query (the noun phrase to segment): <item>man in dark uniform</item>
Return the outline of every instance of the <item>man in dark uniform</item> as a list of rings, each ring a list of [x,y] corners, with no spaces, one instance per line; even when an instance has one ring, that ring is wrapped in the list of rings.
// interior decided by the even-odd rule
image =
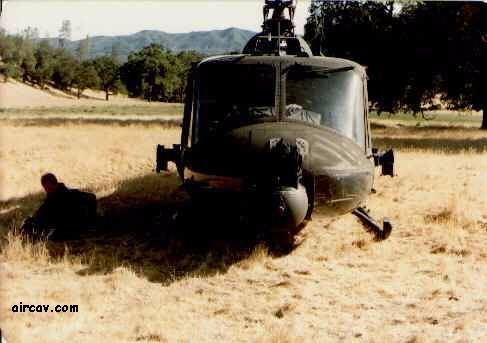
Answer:
[[[94,224],[96,217],[96,195],[84,192],[74,189],[69,189],[62,183],[59,182],[53,173],[47,173],[41,177],[41,183],[47,195],[45,201],[34,214],[33,216],[26,219],[22,227],[23,233],[36,238],[44,237],[50,240],[63,239],[72,237],[81,229]]]

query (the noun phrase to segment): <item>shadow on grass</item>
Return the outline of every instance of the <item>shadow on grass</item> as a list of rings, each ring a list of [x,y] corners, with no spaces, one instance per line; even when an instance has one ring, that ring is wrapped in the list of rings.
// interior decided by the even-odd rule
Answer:
[[[216,208],[209,212],[180,211],[188,205],[186,194],[179,189],[179,182],[176,174],[154,175],[123,181],[114,193],[98,199],[99,221],[96,227],[80,233],[77,239],[60,242],[48,242],[47,247],[53,259],[63,257],[80,259],[85,268],[77,272],[80,275],[106,274],[121,266],[126,266],[153,282],[167,284],[185,277],[211,275],[224,272],[232,265],[250,256],[261,241],[256,232],[245,228],[238,224],[238,220],[222,214],[220,209]],[[0,204],[0,209],[11,210],[0,214],[0,225],[7,226],[18,225],[19,218],[26,216],[39,205],[43,197],[42,193],[20,199],[16,199]],[[175,213],[186,213],[184,220],[174,220]]]
[[[373,146],[383,150],[386,149],[391,148],[399,150],[415,150],[448,153],[461,153],[466,152],[483,153],[487,152],[487,138],[470,139],[468,138],[462,139],[434,138],[419,138],[397,137],[382,137],[378,138],[373,138]]]
[[[77,92],[72,90],[62,90],[55,88],[56,92],[55,90],[48,88],[44,88],[46,89],[42,89],[42,91],[52,96],[61,98],[72,99],[78,99]],[[89,96],[84,94],[80,94],[80,99],[88,99],[93,100],[106,101],[105,98]],[[55,85],[51,85],[52,88]]]

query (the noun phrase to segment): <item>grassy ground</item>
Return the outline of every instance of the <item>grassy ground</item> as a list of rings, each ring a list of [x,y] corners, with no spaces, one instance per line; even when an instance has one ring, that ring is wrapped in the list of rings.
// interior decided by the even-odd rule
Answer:
[[[388,116],[384,114],[378,117],[376,113],[372,113],[371,118],[371,125],[373,129],[373,142],[375,146],[381,149],[393,148],[405,151],[433,151],[441,154],[448,153],[464,153],[475,152],[480,153],[487,152],[487,134],[486,130],[480,130],[482,118],[481,114],[476,112],[454,112],[438,111],[425,114],[432,120],[426,120],[421,117],[415,117],[409,113],[399,113],[392,116]]]
[[[100,115],[115,115],[119,116],[128,115],[182,115],[183,109],[183,105],[178,103],[166,103],[154,102],[152,103],[140,101],[139,103],[133,104],[108,104],[103,106],[97,105],[86,106],[88,105],[57,107],[43,107],[21,108],[6,108],[0,109],[0,113],[4,116],[35,116],[44,117],[50,115],[62,116],[79,115],[91,115],[95,116]]]
[[[65,126],[71,124],[86,124],[123,125],[141,124],[148,125],[161,125],[172,126],[180,124],[183,110],[183,104],[175,103],[146,102],[133,100],[132,102],[124,103],[116,99],[116,100],[106,103],[91,105],[76,104],[76,106],[63,106],[11,108],[0,108],[0,113],[3,123],[19,127],[34,126],[32,127]]]
[[[388,113],[382,113],[380,114],[374,111],[371,112],[370,117],[375,123],[379,123],[391,125],[415,126],[419,127],[426,126],[443,126],[477,127],[475,128],[481,127],[482,117],[480,112],[472,111],[456,111],[436,110],[434,111],[427,111],[422,114],[420,113],[417,114],[402,112],[392,114]]]
[[[0,227],[2,240],[0,258],[0,325],[10,342],[75,342],[94,341],[127,342],[314,342],[318,341],[377,342],[482,342],[487,335],[487,212],[487,156],[485,146],[486,133],[472,128],[447,129],[443,127],[415,128],[381,124],[374,129],[377,145],[397,147],[397,178],[376,177],[376,192],[367,204],[377,218],[389,216],[396,225],[388,241],[377,243],[350,214],[333,220],[318,216],[300,233],[303,243],[288,255],[274,257],[260,241],[250,238],[230,222],[218,222],[219,229],[208,238],[204,234],[215,220],[206,221],[200,218],[167,246],[160,246],[160,238],[167,226],[166,214],[186,197],[178,189],[178,179],[173,172],[159,175],[153,174],[155,145],[177,142],[179,130],[159,125],[105,125],[74,123],[57,126],[21,126],[6,122],[1,126]],[[97,193],[103,224],[99,232],[85,231],[82,239],[60,244],[23,244],[12,232],[24,216],[39,205],[43,198],[38,180],[40,173],[54,171],[67,185],[89,189]],[[11,307],[20,302],[27,304],[78,304],[79,313],[12,313]],[[207,213],[209,218],[219,213]]]
[[[487,131],[472,127],[459,127],[430,126],[420,127],[410,126],[394,127],[378,124],[373,124],[373,145],[381,149],[393,148],[405,151],[433,151],[441,154],[452,153],[487,152]]]

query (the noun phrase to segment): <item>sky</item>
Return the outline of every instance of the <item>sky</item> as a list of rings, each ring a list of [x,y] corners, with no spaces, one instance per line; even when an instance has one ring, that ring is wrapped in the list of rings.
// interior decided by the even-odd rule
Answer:
[[[101,0],[4,0],[2,17],[0,19],[0,26],[14,35],[29,26],[38,28],[41,37],[57,37],[63,20],[70,20],[72,28],[72,40],[82,39],[87,36],[131,34],[143,30],[159,30],[172,33],[219,29],[234,27],[255,31],[259,31],[262,23],[262,8],[265,0],[168,0],[148,1],[140,0],[136,1],[124,0],[115,1]],[[310,0],[299,0],[295,18],[297,34],[304,34],[304,26],[308,12]]]

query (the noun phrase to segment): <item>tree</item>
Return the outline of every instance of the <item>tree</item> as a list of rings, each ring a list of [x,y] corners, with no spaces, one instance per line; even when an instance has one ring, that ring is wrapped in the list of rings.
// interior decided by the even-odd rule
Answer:
[[[73,82],[73,86],[77,88],[77,96],[79,100],[83,91],[88,88],[95,88],[99,86],[100,80],[96,69],[91,61],[85,61],[80,64],[78,64],[76,69],[75,76]]]
[[[0,55],[1,59],[4,63],[7,61],[12,59],[14,55],[15,51],[15,46],[13,40],[10,36],[9,37],[4,29],[0,29]]]
[[[120,79],[119,68],[113,61],[110,57],[106,56],[102,56],[97,58],[93,60],[93,65],[98,75],[100,81],[99,84],[101,90],[105,91],[107,102],[109,99],[109,91],[116,92],[120,89]]]
[[[63,49],[59,49],[53,57],[53,67],[52,80],[56,88],[63,90],[68,90],[72,86],[76,73],[77,68],[79,63],[73,56],[68,53]]]
[[[18,50],[19,54],[18,59],[20,62],[20,68],[23,82],[34,82],[36,62],[36,57],[35,57],[33,48],[29,45],[22,44],[22,47]]]
[[[1,58],[0,67],[0,71],[4,76],[4,82],[8,82],[8,78],[15,78],[21,76],[20,64],[17,58],[16,47],[14,41],[11,37],[6,34],[5,30],[0,29],[0,60]]]
[[[31,41],[31,42],[39,39],[39,31],[38,29],[34,27],[28,26],[26,29],[22,30],[21,35],[26,41]]]
[[[175,90],[174,95],[174,100],[177,102],[183,102],[185,98],[186,94],[185,95],[186,89],[186,83],[188,76],[192,63],[202,60],[204,56],[203,55],[193,51],[186,51],[179,53],[176,57],[178,64],[178,72],[177,70],[178,78],[178,83]]]
[[[80,63],[88,59],[89,59],[89,53],[90,43],[89,36],[86,36],[86,38],[79,41],[79,44],[76,50],[76,56],[78,60]]]
[[[0,65],[0,73],[2,73],[4,77],[4,82],[7,82],[9,78],[18,78],[21,74],[21,69],[17,65],[8,63],[4,63],[6,64]]]
[[[27,29],[23,30],[21,35],[13,38],[16,49],[13,58],[20,67],[20,72],[24,83],[29,81],[33,82],[36,63],[35,50],[35,41],[38,37],[38,30],[28,27]]]
[[[122,64],[121,51],[120,53],[121,48],[120,43],[117,42],[112,45],[111,53],[111,57],[113,62],[118,65],[120,65]]]
[[[369,93],[372,104],[380,111],[410,110],[416,113],[423,110],[425,105],[432,102],[433,98],[440,94],[451,108],[464,108],[483,109],[484,114],[482,127],[487,128],[487,28],[487,4],[480,2],[419,2],[403,4],[400,10],[394,8],[394,3],[336,1],[332,2],[315,1],[312,2],[306,28],[306,36],[316,54],[323,51],[326,55],[350,58],[366,66],[370,78]]]
[[[128,60],[121,68],[121,77],[126,86],[130,96],[140,96],[149,101],[182,101],[184,94],[185,80],[191,61],[195,60],[200,57],[193,53],[184,53],[176,55],[155,44],[146,47],[140,51],[129,55]]]
[[[159,45],[151,44],[140,51],[130,54],[127,62],[121,68],[121,77],[126,86],[130,96],[140,96],[149,101],[158,101],[164,93],[162,81],[166,74],[167,60],[163,50]]]
[[[63,20],[62,23],[61,27],[59,31],[59,47],[63,50],[66,46],[67,40],[68,42],[71,38],[72,29],[71,28],[71,21],[69,20]]]
[[[459,2],[452,3],[427,3],[419,5],[414,11],[415,17],[420,17],[422,26],[426,27],[427,37],[432,37],[431,31],[443,42],[449,42],[443,50],[436,49],[444,54],[438,63],[439,56],[435,56],[435,62],[441,66],[440,74],[443,82],[442,87],[443,100],[447,101],[451,108],[470,108],[483,111],[482,129],[487,129],[487,3]],[[441,20],[441,25],[437,28],[427,19],[437,15]],[[433,31],[434,27],[439,31]]]
[[[120,67],[121,78],[125,85],[130,96],[137,97],[142,97],[149,101],[172,101],[183,102],[185,97],[186,81],[192,63],[202,59],[203,55],[191,51],[175,54],[170,51],[164,49],[160,45],[152,44],[137,52],[130,54],[126,63]]]
[[[53,65],[54,67],[53,58],[53,50],[47,41],[42,41],[36,48],[34,53],[35,61],[35,65],[32,76],[34,82],[38,84],[43,90],[47,81],[51,79],[53,72]]]

